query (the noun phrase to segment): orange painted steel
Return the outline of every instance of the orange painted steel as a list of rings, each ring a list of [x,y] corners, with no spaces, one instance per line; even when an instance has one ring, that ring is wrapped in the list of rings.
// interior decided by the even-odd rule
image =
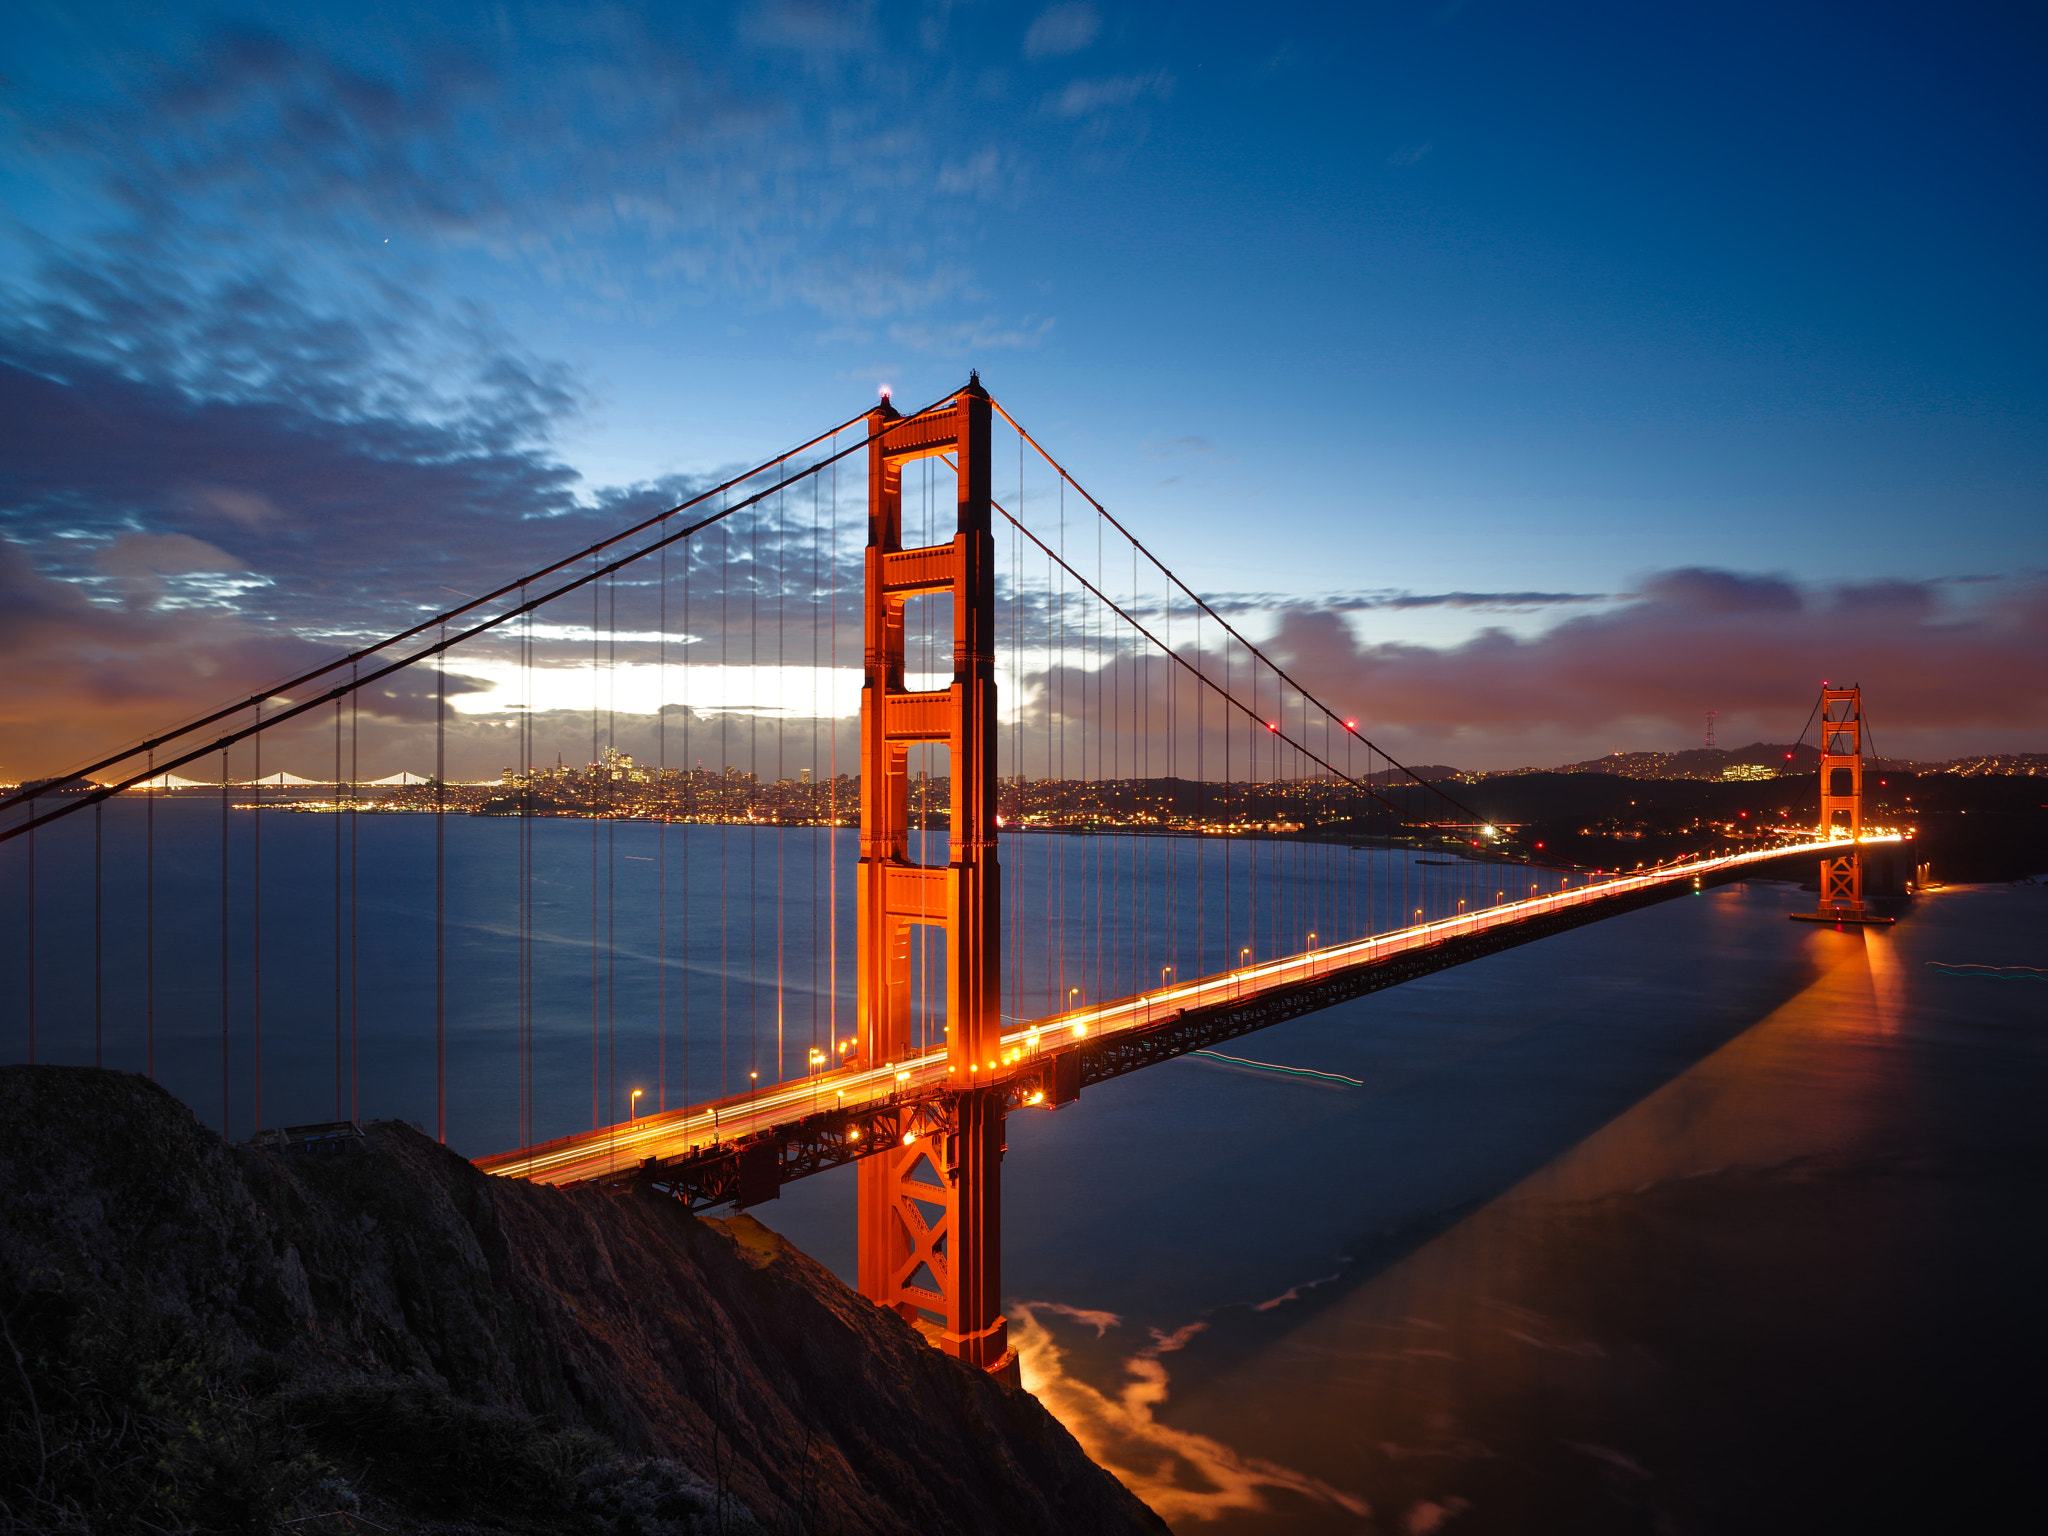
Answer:
[[[1863,720],[1859,686],[1837,689],[1823,687],[1821,703],[1821,743],[1818,836],[1849,839],[1844,852],[1820,860],[1819,877],[1820,895],[1816,912],[1793,914],[1800,919],[1857,923],[1889,921],[1871,914],[1865,906],[1862,848]]]
[[[897,1149],[861,1160],[858,1175],[859,1286],[865,1296],[900,1313],[951,1355],[999,1372],[1013,1363],[1000,1306],[1000,1185],[1005,1089],[998,1085],[1000,892],[995,820],[994,544],[990,525],[990,402],[977,380],[934,411],[902,419],[885,400],[869,417],[869,524],[864,587],[865,678],[861,709],[861,841],[857,883],[857,1036],[847,1068],[882,1069],[918,1056],[912,1037],[911,927],[925,924],[944,933],[946,1065],[951,1104],[947,1130],[905,1137]],[[920,742],[946,746],[951,787],[947,865],[929,867],[911,859],[909,748]],[[957,477],[957,529],[949,543],[911,549],[902,547],[902,470],[912,459],[949,457]],[[905,607],[915,597],[952,597],[953,682],[942,690],[910,691],[905,684]]]

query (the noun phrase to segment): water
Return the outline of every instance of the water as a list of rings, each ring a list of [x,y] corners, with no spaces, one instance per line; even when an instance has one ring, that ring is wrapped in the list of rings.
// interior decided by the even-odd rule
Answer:
[[[213,794],[189,793],[85,811],[36,835],[32,883],[26,839],[0,847],[0,1052],[35,1059],[147,1069],[229,1134],[357,1114],[437,1124],[436,1049],[445,1055],[447,1140],[474,1156],[625,1119],[630,1111],[677,1107],[796,1077],[854,1031],[854,830],[540,818],[262,812],[225,809]],[[1003,840],[1005,1016],[1015,1022],[1269,957],[1557,887],[1551,873],[1285,841],[1013,834]],[[913,1032],[920,1047],[944,1039],[943,944],[923,927],[913,929]],[[944,835],[912,833],[912,856],[943,864]],[[437,962],[436,856],[446,870]]]
[[[1364,1078],[1355,1090],[1186,1059],[1090,1090],[1075,1107],[1013,1116],[1005,1172],[1005,1275],[1027,1380],[1091,1449],[1185,1533],[1772,1531],[1971,1527],[1991,1509],[2023,1499],[2047,1343],[2038,1296],[2048,1251],[2039,1216],[2048,1159],[2048,983],[1943,974],[1927,962],[2048,967],[2048,886],[1938,892],[1895,929],[1848,933],[1785,921],[1806,896],[1758,882],[1632,914],[1245,1038],[1233,1053]],[[805,1185],[756,1213],[848,1273],[847,1189]]]
[[[1959,1530],[2022,1490],[2043,1347],[2041,1194],[2048,1168],[2048,982],[1949,974],[1928,963],[2048,967],[2048,887],[1965,888],[1929,896],[1895,929],[1848,934],[1785,920],[1809,895],[1757,881],[1617,918],[1244,1038],[1232,1054],[1361,1078],[1358,1089],[1188,1057],[1091,1089],[1066,1109],[1013,1115],[1005,1171],[1004,1273],[1027,1380],[1085,1443],[1184,1532],[1813,1531],[1902,1524]],[[828,923],[807,882],[835,858],[831,833],[747,828],[670,829],[542,821],[534,833],[537,1132],[577,1128],[656,1067],[663,974],[668,975],[670,1100],[702,1096],[772,1062],[779,1016],[785,1062],[849,1013],[849,969],[833,987]],[[1368,883],[1322,849],[1293,870],[1304,899],[1256,902],[1254,859],[1293,856],[1239,845],[1205,882],[1202,948],[1168,946],[1168,892],[1218,846],[1042,837],[1007,839],[1015,1009],[1045,1008],[1075,982],[1126,990],[1161,964],[1223,964],[1241,938],[1273,943],[1471,898],[1484,874],[1383,857]],[[432,1120],[431,818],[362,817],[360,1071],[364,1113]],[[512,1144],[516,823],[450,818],[450,1141],[476,1152]],[[266,1119],[324,1119],[333,1093],[332,818],[266,814]],[[159,807],[158,1066],[170,1085],[210,1115],[220,1099],[220,813]],[[38,852],[38,1004],[44,1059],[90,1059],[90,883],[78,877],[79,817],[68,866],[52,833]],[[796,1185],[755,1213],[850,1278],[853,1180],[845,1170]],[[229,1066],[237,1116],[252,1087],[247,883],[229,881]],[[110,948],[101,1045],[111,1065],[139,1065],[138,974]],[[622,943],[591,977],[593,866]],[[102,889],[109,928],[139,900],[134,869],[120,864]],[[6,934],[22,942],[22,880],[8,865]],[[667,941],[647,924],[666,867]],[[230,818],[230,863],[247,859],[246,819]],[[22,966],[13,960],[9,1027],[19,1033]],[[842,896],[853,839],[838,834]]]

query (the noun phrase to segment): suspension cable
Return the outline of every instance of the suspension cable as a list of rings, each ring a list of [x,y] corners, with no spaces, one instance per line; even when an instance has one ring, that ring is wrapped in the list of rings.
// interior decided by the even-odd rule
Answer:
[[[1007,411],[993,396],[990,404],[1048,464],[1158,569],[1192,601],[1287,684],[1332,721],[1344,725],[1349,734],[1359,734],[1335,712],[1305,688],[1218,613],[1207,601],[1186,585],[1054,459]],[[1476,822],[1483,819],[1435,785],[1425,781],[1391,755],[1361,736],[1363,741],[1414,782],[1448,802]]]
[[[584,587],[670,545],[686,539],[822,469],[826,465],[855,452],[881,437],[897,424],[892,420],[880,432],[868,434],[859,441],[802,471],[739,501],[666,537],[570,581],[543,594],[451,636],[447,636],[413,654],[354,678],[350,682],[277,712],[261,723],[246,727],[167,761],[161,765],[113,784],[101,786],[88,794],[79,796],[56,808],[0,832],[0,842],[5,842],[34,828],[68,815],[129,789],[160,772],[166,773],[218,750],[223,750],[263,729],[280,724],[424,660],[460,645],[548,602]],[[169,740],[188,733],[198,725],[211,723],[251,706],[246,701],[158,740]],[[43,786],[0,801],[0,810],[40,794],[50,786]],[[132,750],[66,778],[76,778],[134,755]],[[948,399],[950,394],[919,411],[917,415],[927,414]],[[396,638],[416,635],[434,623],[430,621]],[[358,655],[371,654],[394,642],[389,640]],[[643,529],[673,514],[666,513],[639,526]],[[619,540],[615,538],[584,552],[589,554]],[[266,691],[256,703],[278,695]],[[309,675],[316,676],[333,669],[329,667]],[[740,483],[751,476],[742,476],[739,481],[729,483]],[[506,592],[523,584],[514,583]],[[549,569],[560,570],[559,564]]]

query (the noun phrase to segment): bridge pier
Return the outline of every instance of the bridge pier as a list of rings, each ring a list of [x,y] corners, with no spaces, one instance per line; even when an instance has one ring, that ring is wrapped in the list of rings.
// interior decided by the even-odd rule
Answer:
[[[854,1062],[872,1068],[911,1054],[910,929],[921,924],[944,934],[945,1022],[950,1090],[938,1130],[905,1129],[900,1147],[863,1160],[858,1178],[859,1281],[863,1295],[904,1315],[945,1351],[987,1370],[1014,1371],[1000,1307],[1000,1179],[1005,1091],[994,1086],[1000,1034],[1000,886],[995,823],[994,549],[990,500],[990,402],[976,380],[940,408],[906,419],[884,401],[869,417],[869,530],[864,579],[864,681],[861,712],[862,816],[857,895],[858,1003]],[[946,746],[951,789],[947,864],[916,863],[910,855],[908,750],[919,742]],[[902,543],[902,471],[912,459],[950,457],[957,481],[957,531],[950,542],[905,550]],[[905,681],[905,608],[913,598],[944,595],[952,599],[954,680],[946,689],[911,691]]]

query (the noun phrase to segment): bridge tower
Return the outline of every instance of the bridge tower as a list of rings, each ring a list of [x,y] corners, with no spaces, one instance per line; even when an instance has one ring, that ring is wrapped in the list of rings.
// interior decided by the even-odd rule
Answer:
[[[990,401],[976,378],[946,404],[915,417],[902,418],[886,400],[869,416],[869,537],[865,565],[865,675],[861,709],[862,826],[857,888],[857,1061],[876,1068],[912,1054],[911,927],[923,924],[944,934],[946,1054],[952,1088],[939,1115],[904,1131],[902,1144],[858,1163],[859,1283],[864,1295],[899,1312],[949,1354],[995,1372],[1015,1369],[1000,1308],[1000,1163],[1004,1147],[1005,1089],[994,1086],[1000,1037],[999,877],[996,838],[996,688],[994,676],[994,550],[990,499]],[[918,742],[946,746],[951,789],[947,864],[923,864],[911,858],[907,749]],[[902,476],[910,460],[948,457],[957,475],[957,524],[951,541],[907,550],[902,543]],[[953,680],[944,690],[909,691],[905,681],[905,610],[915,598],[952,598]]]
[[[1863,779],[1863,723],[1860,686],[1837,689],[1823,687],[1821,703],[1821,745],[1818,830],[1823,836],[1845,834],[1860,840]],[[1820,898],[1815,912],[1793,914],[1800,919],[1862,924],[1892,922],[1869,912],[1865,904],[1863,855],[1859,844],[1852,842],[1842,854],[1820,860]]]

